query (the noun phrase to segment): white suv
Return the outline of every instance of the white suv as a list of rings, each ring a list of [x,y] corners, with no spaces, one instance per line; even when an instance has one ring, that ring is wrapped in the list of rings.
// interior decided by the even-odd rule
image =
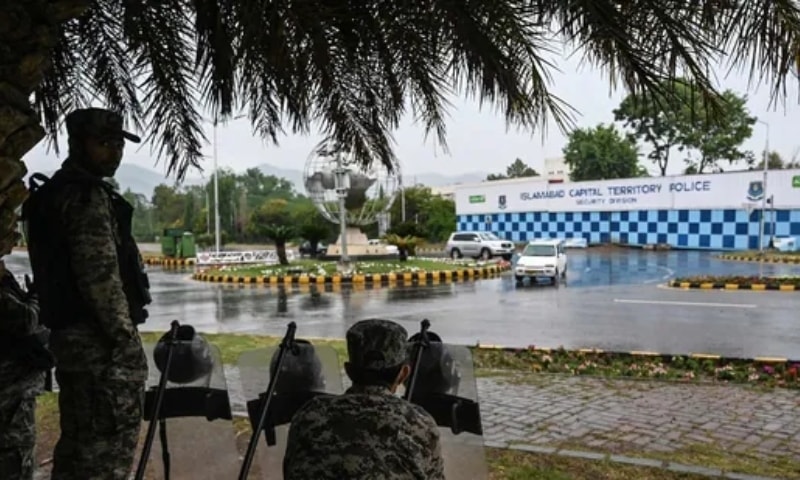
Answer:
[[[514,253],[514,244],[510,241],[502,239],[490,232],[480,232],[467,231],[452,233],[447,242],[445,250],[452,259],[460,258],[464,256],[479,258],[488,259],[494,256],[500,256],[506,260],[510,260]]]
[[[567,270],[567,255],[565,249],[565,241],[556,239],[544,239],[538,240],[530,241],[525,247],[518,258],[514,267],[515,278],[519,283],[526,277],[534,279],[537,277],[550,277],[554,284],[558,282],[559,277],[565,277]]]

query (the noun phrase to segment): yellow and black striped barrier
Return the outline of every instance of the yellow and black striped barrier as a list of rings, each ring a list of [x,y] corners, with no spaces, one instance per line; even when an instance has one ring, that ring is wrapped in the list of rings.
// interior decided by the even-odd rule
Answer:
[[[763,291],[799,292],[800,292],[800,286],[789,284],[779,284],[775,283],[769,284],[765,283],[743,284],[715,282],[694,282],[672,281],[668,285],[673,288],[692,289],[715,290],[740,290]]]
[[[159,256],[150,256],[143,258],[144,263],[150,265],[161,265],[167,267],[180,267],[193,266],[197,263],[195,258],[175,258]]]
[[[279,284],[273,284],[267,283],[257,284],[262,288],[267,288],[279,293],[288,295],[303,294],[315,294],[328,293],[339,294],[345,292],[359,292],[373,290],[386,289],[403,285],[403,284],[397,282],[393,283],[333,283]],[[245,283],[220,283],[220,285],[226,288],[252,288],[255,284]],[[439,285],[436,283],[430,283],[425,286]]]
[[[494,265],[492,266],[442,271],[429,271],[375,274],[363,274],[345,275],[337,274],[320,276],[304,274],[276,276],[246,276],[215,274],[210,274],[203,272],[197,272],[192,276],[196,280],[220,283],[278,285],[290,286],[301,285],[335,285],[339,284],[379,286],[425,284],[431,284],[475,280],[494,277],[511,267]]]
[[[755,255],[720,254],[716,257],[722,260],[747,262],[770,263],[796,264],[800,264],[800,255],[770,255],[768,254],[763,256]]]

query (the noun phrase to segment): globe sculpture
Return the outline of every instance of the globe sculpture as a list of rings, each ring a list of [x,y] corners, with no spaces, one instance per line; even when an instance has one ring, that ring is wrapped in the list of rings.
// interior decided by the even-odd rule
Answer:
[[[354,160],[352,156],[346,152],[329,148],[323,145],[312,152],[305,165],[304,180],[305,190],[316,207],[327,220],[340,226],[340,235],[335,245],[329,246],[328,255],[340,257],[343,262],[349,261],[349,255],[366,256],[386,255],[385,245],[369,245],[367,237],[361,232],[360,227],[370,225],[386,217],[399,189],[401,180],[399,163],[394,163],[392,171],[378,161],[366,168]]]

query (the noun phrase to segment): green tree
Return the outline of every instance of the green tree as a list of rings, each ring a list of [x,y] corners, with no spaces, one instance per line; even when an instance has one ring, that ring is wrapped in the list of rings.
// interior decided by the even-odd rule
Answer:
[[[774,170],[798,168],[800,165],[794,160],[785,161],[778,151],[770,151],[767,157],[767,166],[768,170]],[[750,170],[763,170],[764,166],[763,153],[761,159],[756,165],[754,160]],[[755,154],[751,157],[755,160]]]
[[[428,240],[432,242],[439,242],[443,241],[448,237],[455,227],[457,220],[454,201],[434,194],[429,200],[425,208],[425,229]]]
[[[525,163],[520,158],[516,158],[514,162],[507,166],[505,174],[490,174],[486,177],[488,181],[499,180],[511,178],[517,178],[539,176],[538,172]]]
[[[679,106],[669,107],[675,102],[675,97],[667,97],[660,95],[656,98],[650,98],[654,95],[632,93],[625,97],[619,107],[614,110],[615,120],[623,122],[625,126],[632,129],[635,137],[651,146],[648,158],[658,166],[661,176],[665,176],[668,166],[671,149],[678,143],[678,127],[677,116],[684,110]],[[663,82],[664,88],[679,88],[675,82]],[[677,98],[682,98],[681,92],[675,94]]]
[[[452,200],[448,200],[438,195],[434,195],[429,187],[418,185],[417,186],[405,188],[406,222],[402,222],[402,201],[399,194],[395,199],[390,209],[391,218],[393,222],[390,232],[403,237],[411,236],[423,238],[433,242],[438,242],[447,237],[456,224],[455,205]]]
[[[292,225],[292,217],[290,208],[288,202],[283,199],[275,199],[267,201],[253,213],[248,225],[253,235],[257,238],[270,240],[274,242],[279,260],[281,265],[288,265],[288,260],[286,254],[286,243],[294,236],[295,231]]]
[[[746,98],[727,90],[718,95],[704,95],[702,91],[686,79],[662,81],[664,91],[670,93],[635,93],[628,95],[614,112],[616,120],[631,128],[636,138],[650,145],[651,150],[648,156],[659,168],[662,176],[666,174],[671,150],[676,147],[681,151],[698,151],[698,161],[691,155],[686,158],[687,171],[702,173],[708,169],[720,170],[719,160],[727,160],[730,164],[747,159],[747,153],[740,150],[741,145],[752,133],[752,126],[756,120],[747,113]],[[721,110],[721,117],[713,116],[712,108]]]
[[[710,113],[709,99],[700,94],[695,87],[692,87],[687,99],[683,102],[682,111],[678,117],[678,140],[681,150],[692,149],[698,152],[698,158],[689,155],[685,160],[686,164],[699,174],[711,169],[717,171],[721,171],[720,161],[727,161],[730,166],[748,158],[748,153],[741,149],[742,144],[752,135],[753,126],[758,119],[749,115],[746,105],[746,97],[737,95],[729,90],[724,91],[719,98],[721,105],[724,121],[714,118]]]
[[[255,133],[272,143],[291,126],[292,133],[307,133],[316,126],[328,141],[350,152],[364,165],[377,160],[393,168],[392,136],[408,107],[444,147],[449,94],[473,95],[503,112],[509,125],[539,130],[550,117],[565,131],[573,119],[567,105],[549,92],[549,67],[545,54],[564,45],[581,49],[592,64],[611,73],[612,81],[634,91],[658,91],[660,79],[686,75],[707,91],[714,90],[714,66],[721,61],[719,52],[732,52],[730,67],[744,66],[758,78],[769,79],[775,96],[785,96],[784,81],[794,74],[800,24],[800,12],[795,2],[758,2],[706,0],[662,2],[532,2],[516,0],[477,0],[466,7],[460,2],[374,2],[358,4],[336,0],[310,2],[212,1],[30,0],[4,3],[0,34],[2,41],[0,84],[4,85],[0,101],[0,193],[26,175],[21,159],[47,134],[55,141],[66,111],[98,101],[125,113],[126,120],[147,133],[158,156],[168,160],[168,170],[182,180],[188,168],[200,165],[204,140],[201,106],[223,121],[241,110],[247,111]],[[13,221],[0,229],[0,255],[5,255],[16,240]],[[19,205],[21,197],[0,207],[13,213]]]
[[[193,225],[183,225],[186,208],[186,197],[177,188],[164,184],[160,184],[154,188],[151,202],[153,205],[155,213],[155,220],[159,229],[168,228],[178,228],[183,227],[188,229]]]
[[[580,181],[640,177],[644,171],[639,164],[636,142],[632,136],[620,134],[613,125],[601,125],[590,129],[577,129],[570,134],[567,145],[563,149],[566,164],[571,168],[570,178],[574,181]]]
[[[292,224],[296,226],[296,234],[301,238],[309,242],[311,248],[312,256],[316,256],[318,244],[322,241],[328,240],[336,235],[336,225],[327,220],[310,201],[305,201],[296,203],[291,213]]]
[[[132,192],[129,188],[121,195],[134,207],[132,222],[132,233],[135,239],[141,242],[154,240],[156,233],[153,221],[154,210],[147,200],[146,196],[142,194]]]

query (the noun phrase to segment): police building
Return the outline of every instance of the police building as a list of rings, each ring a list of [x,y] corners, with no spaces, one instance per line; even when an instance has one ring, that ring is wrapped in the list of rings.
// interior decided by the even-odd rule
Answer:
[[[490,231],[504,238],[518,242],[539,238],[585,239],[589,244],[615,243],[636,246],[668,244],[674,248],[728,250],[759,249],[762,227],[764,244],[768,245],[771,238],[794,237],[800,246],[800,169],[769,171],[765,183],[763,171],[750,171],[713,174],[556,183],[537,177],[459,185],[455,191],[458,230]]]

